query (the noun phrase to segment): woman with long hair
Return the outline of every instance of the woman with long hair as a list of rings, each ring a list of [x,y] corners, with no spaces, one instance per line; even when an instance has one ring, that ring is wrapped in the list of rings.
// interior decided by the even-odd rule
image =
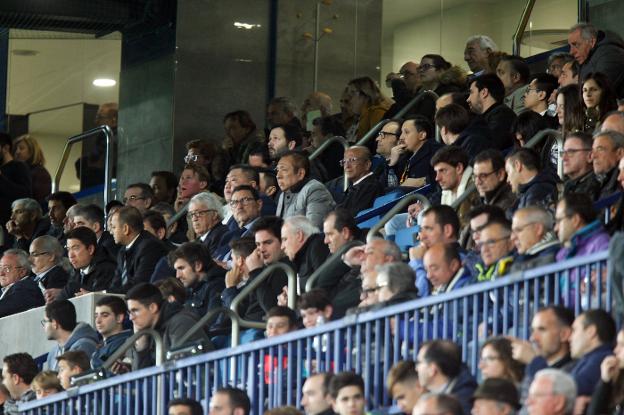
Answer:
[[[467,75],[465,71],[459,67],[453,65],[441,56],[436,54],[428,54],[423,56],[418,69],[423,89],[433,91],[439,96],[447,93],[456,92],[461,92],[466,90]]]
[[[524,376],[524,364],[512,358],[512,348],[511,341],[504,337],[500,336],[490,338],[485,342],[481,349],[481,358],[479,364],[479,368],[481,372],[483,379],[494,378],[502,378],[510,381],[519,386]]]
[[[588,74],[583,81],[581,90],[583,103],[585,111],[585,131],[593,131],[597,124],[603,121],[605,115],[612,111],[617,110],[617,102],[615,94],[608,79],[603,73],[598,72],[594,72]]]
[[[19,161],[26,163],[29,167],[31,175],[32,189],[32,197],[43,206],[47,206],[46,198],[51,194],[51,176],[45,167],[45,158],[42,150],[39,144],[35,138],[29,135],[23,135],[14,140],[14,158]]]
[[[556,112],[563,137],[570,133],[584,130],[584,112],[580,97],[580,90],[579,86],[575,84],[571,84],[563,87],[559,90],[556,101],[557,103]]]
[[[360,77],[350,81],[347,86],[347,91],[349,103],[349,110],[355,117],[354,123],[347,133],[347,139],[352,142],[356,141],[363,137],[366,133],[382,119],[386,111],[390,108],[392,101],[384,96],[375,81],[369,77]],[[373,150],[375,146],[375,140],[370,140],[367,145]]]

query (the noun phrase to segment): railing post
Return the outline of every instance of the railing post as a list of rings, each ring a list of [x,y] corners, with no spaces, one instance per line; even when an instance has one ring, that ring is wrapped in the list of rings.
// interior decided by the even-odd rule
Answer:
[[[424,196],[417,193],[413,193],[404,197],[374,225],[369,231],[366,238],[367,242],[370,242],[378,231],[383,228],[386,223],[404,208],[410,204],[415,201],[420,201],[423,205],[423,210],[427,209],[431,205],[429,200]]]

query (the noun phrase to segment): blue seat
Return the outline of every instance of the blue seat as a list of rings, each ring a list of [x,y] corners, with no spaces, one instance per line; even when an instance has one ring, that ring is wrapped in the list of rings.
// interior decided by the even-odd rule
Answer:
[[[413,246],[417,245],[417,241],[416,238],[420,228],[418,225],[408,228],[402,229],[397,232],[394,236],[394,242],[398,245],[402,252],[406,252]]]

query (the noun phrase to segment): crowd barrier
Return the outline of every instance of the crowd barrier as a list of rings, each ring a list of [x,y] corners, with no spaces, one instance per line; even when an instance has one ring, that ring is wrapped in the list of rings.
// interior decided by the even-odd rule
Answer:
[[[527,339],[533,312],[547,304],[565,304],[578,313],[591,306],[611,310],[611,285],[607,275],[608,252],[604,251],[503,277],[494,281],[472,285],[444,294],[356,313],[312,329],[302,330],[236,347],[166,362],[162,365],[102,380],[21,405],[20,409],[28,414],[81,414],[85,413],[146,414],[162,414],[171,398],[190,397],[201,402],[206,412],[212,391],[227,384],[245,389],[252,401],[252,414],[259,415],[267,408],[285,404],[298,405],[304,380],[309,374],[321,371],[335,372],[349,370],[361,373],[365,380],[367,405],[369,409],[389,406],[391,402],[384,385],[385,375],[393,364],[402,359],[415,359],[421,342],[437,338],[449,338],[461,344],[464,360],[472,372],[476,373],[480,339],[485,338],[479,330],[487,331],[487,335],[508,334]]]

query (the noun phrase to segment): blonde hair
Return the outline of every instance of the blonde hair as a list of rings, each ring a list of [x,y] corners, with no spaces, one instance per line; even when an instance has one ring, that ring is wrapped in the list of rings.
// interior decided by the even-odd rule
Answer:
[[[58,391],[62,391],[63,389],[57,377],[57,372],[53,371],[42,371],[36,375],[33,379],[31,383],[31,389],[34,390],[37,386],[42,389],[55,389]]]
[[[36,139],[30,135],[26,134],[19,137],[15,139],[14,144],[14,149],[21,141],[25,144],[29,150],[30,154],[30,158],[26,162],[35,166],[45,166],[45,158],[42,150]]]
[[[362,77],[353,79],[347,84],[352,86],[361,94],[365,96],[368,100],[370,105],[377,105],[384,102],[389,100],[383,95],[375,81],[369,77],[365,76],[367,77]]]

